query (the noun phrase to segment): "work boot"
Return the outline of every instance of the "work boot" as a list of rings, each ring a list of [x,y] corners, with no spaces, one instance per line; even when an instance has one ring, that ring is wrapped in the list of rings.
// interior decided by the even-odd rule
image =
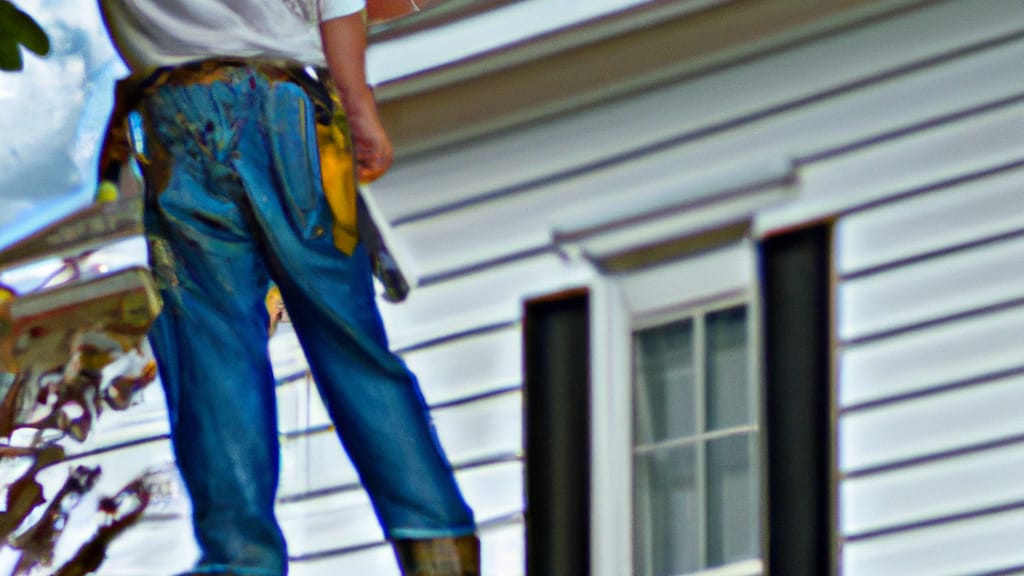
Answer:
[[[401,539],[393,541],[393,545],[403,576],[480,576],[480,541],[474,534],[470,536],[421,539]]]

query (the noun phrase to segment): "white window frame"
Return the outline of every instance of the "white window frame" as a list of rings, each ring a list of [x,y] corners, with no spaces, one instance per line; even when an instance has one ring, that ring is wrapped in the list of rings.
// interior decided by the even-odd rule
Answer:
[[[748,361],[754,383],[761,382],[759,312],[755,243],[748,238],[735,243],[649,268],[615,275],[597,276],[591,282],[592,418],[592,531],[591,538],[593,576],[619,576],[633,573],[633,513],[633,377],[634,334],[637,330],[737,305],[746,305],[748,322]],[[763,561],[755,559],[691,573],[686,576],[760,576],[763,572]],[[754,428],[760,432],[761,409],[760,385],[754,385],[752,393]],[[765,550],[766,536],[763,532],[763,492],[764,472],[761,468],[761,551]]]

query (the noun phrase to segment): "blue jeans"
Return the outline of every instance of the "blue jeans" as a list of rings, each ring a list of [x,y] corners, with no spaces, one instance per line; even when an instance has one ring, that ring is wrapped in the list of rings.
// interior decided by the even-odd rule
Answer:
[[[268,318],[263,301],[271,279],[279,286],[327,410],[373,504],[388,538],[419,538],[466,535],[475,531],[473,514],[464,501],[437,438],[416,378],[389,348],[376,304],[367,254],[360,244],[348,256],[337,249],[331,239],[332,214],[324,199],[316,143],[314,110],[309,96],[298,84],[270,77],[255,67],[227,66],[205,81],[162,85],[141,102],[147,161],[146,231],[150,242],[150,262],[164,301],[164,310],[150,333],[168,403],[174,452],[192,501],[194,529],[202,553],[197,572],[280,575],[287,573],[286,544],[273,512],[280,468],[274,381],[267,352]]]

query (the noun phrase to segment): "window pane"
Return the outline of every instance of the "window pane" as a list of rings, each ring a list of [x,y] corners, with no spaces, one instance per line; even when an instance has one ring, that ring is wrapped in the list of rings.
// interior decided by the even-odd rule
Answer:
[[[635,461],[636,494],[635,498],[636,546],[635,554],[638,576],[669,576],[691,572],[700,568],[700,523],[695,469],[696,459],[694,446],[682,446],[637,455]]]
[[[707,342],[705,359],[707,376],[706,390],[707,406],[707,429],[716,430],[751,423],[749,362],[747,350],[747,328],[745,307],[737,307],[709,314],[706,319]]]
[[[708,566],[712,567],[737,561],[757,557],[759,548],[758,537],[758,494],[756,469],[754,465],[755,441],[752,433],[710,441],[707,450],[707,464]]]
[[[635,439],[638,444],[643,444],[692,435],[696,432],[694,401],[693,322],[687,320],[639,332],[637,336],[637,354]]]

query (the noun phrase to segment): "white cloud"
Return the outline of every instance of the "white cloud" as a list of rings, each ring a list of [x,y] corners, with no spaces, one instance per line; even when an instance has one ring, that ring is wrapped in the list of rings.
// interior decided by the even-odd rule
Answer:
[[[125,72],[108,39],[95,2],[78,0],[19,0],[18,5],[38,20],[51,37],[52,53],[43,59],[26,53],[24,71],[0,74],[0,97],[4,101],[0,112],[0,184],[0,245],[4,245],[84,204],[90,198],[97,145],[111,102],[112,80]]]

